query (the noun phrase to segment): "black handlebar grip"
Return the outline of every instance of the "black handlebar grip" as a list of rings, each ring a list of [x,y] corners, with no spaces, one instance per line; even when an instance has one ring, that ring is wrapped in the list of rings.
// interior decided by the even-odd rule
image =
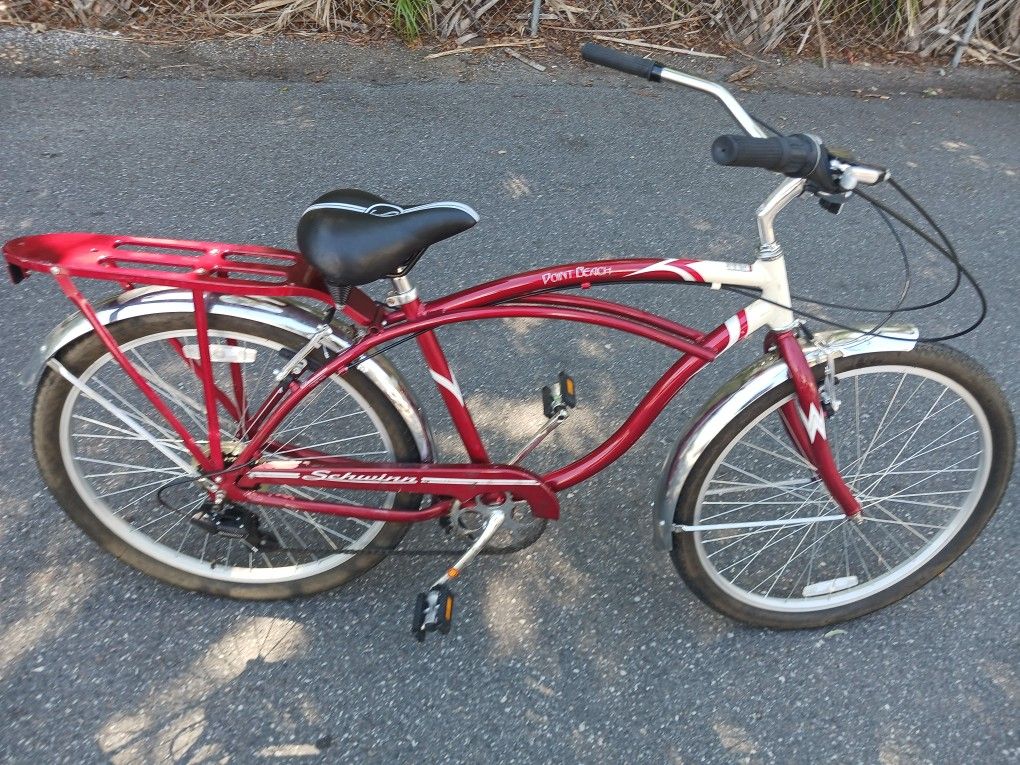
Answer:
[[[583,59],[592,63],[644,78],[656,82],[660,81],[660,75],[664,65],[652,60],[621,52],[608,47],[589,42],[581,46],[581,54]]]
[[[824,149],[814,138],[803,134],[761,138],[738,135],[726,135],[718,137],[712,145],[712,157],[717,164],[729,166],[757,167],[785,174],[792,177],[809,177],[820,163]]]

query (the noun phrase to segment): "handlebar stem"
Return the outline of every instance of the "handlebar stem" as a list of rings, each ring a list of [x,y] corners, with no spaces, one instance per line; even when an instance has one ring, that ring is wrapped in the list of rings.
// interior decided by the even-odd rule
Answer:
[[[806,180],[798,178],[789,178],[782,183],[757,210],[757,224],[761,246],[759,253],[763,260],[778,257],[780,253],[774,230],[774,222],[776,217],[788,204],[801,195],[806,184]]]
[[[660,79],[678,84],[689,88],[707,93],[718,99],[729,112],[744,131],[754,137],[765,138],[769,135],[759,126],[734,97],[727,88],[718,83],[687,74],[676,70],[664,67],[660,74]]]

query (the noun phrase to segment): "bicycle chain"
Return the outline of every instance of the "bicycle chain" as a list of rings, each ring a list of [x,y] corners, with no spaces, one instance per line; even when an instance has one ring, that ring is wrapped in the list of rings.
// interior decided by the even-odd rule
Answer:
[[[368,545],[360,548],[279,548],[272,550],[262,550],[252,551],[265,554],[282,553],[308,553],[316,555],[333,555],[349,553],[371,553],[385,555],[412,555],[431,556],[460,555],[467,551],[469,547],[460,549],[420,548],[387,548]],[[491,550],[484,548],[478,554],[483,555],[508,555],[518,550]]]
[[[460,555],[469,550],[470,546],[461,549],[423,548],[407,548],[403,549],[379,547],[368,545],[360,548],[278,548],[274,550],[260,550],[254,552],[273,553],[309,553],[317,555],[330,555],[367,552],[385,555],[418,555],[427,556]],[[544,531],[544,526],[538,534],[521,545],[503,548],[483,548],[478,554],[483,555],[492,555],[497,556],[508,555],[518,552],[535,543],[542,535]]]
[[[357,548],[278,547],[272,550],[257,549],[242,539],[236,538],[248,547],[251,554],[258,553],[267,555],[275,553],[291,554],[298,553],[327,556],[350,553],[371,553],[383,555],[413,555],[432,556],[461,555],[470,549],[470,545],[461,549],[439,548],[412,548],[398,549],[368,545]],[[478,554],[483,555],[508,555],[530,546],[541,536],[541,532],[522,546],[503,549],[491,549],[483,548]],[[156,497],[158,502],[164,507],[174,512],[180,513],[190,518],[193,513],[172,506],[162,499],[162,492],[171,486],[185,481],[177,480],[161,488]]]

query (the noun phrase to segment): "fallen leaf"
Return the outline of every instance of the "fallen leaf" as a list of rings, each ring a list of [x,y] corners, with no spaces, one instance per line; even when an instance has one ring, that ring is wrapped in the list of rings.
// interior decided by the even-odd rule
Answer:
[[[844,634],[847,634],[847,631],[843,629],[833,629],[826,633],[823,637],[826,638],[832,637]]]
[[[726,81],[732,83],[741,81],[748,78],[757,72],[758,69],[756,65],[751,64],[734,72],[727,77]]]

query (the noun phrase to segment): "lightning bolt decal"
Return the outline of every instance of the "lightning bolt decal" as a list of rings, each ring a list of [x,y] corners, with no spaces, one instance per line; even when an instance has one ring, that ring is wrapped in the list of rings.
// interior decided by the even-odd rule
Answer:
[[[798,410],[802,421],[809,437],[810,442],[814,443],[816,436],[820,435],[823,440],[827,440],[824,416],[812,402],[806,415],[802,411]]]
[[[458,384],[452,373],[449,379],[429,368],[429,373],[435,382],[450,392],[463,407],[464,403],[463,396]]]

